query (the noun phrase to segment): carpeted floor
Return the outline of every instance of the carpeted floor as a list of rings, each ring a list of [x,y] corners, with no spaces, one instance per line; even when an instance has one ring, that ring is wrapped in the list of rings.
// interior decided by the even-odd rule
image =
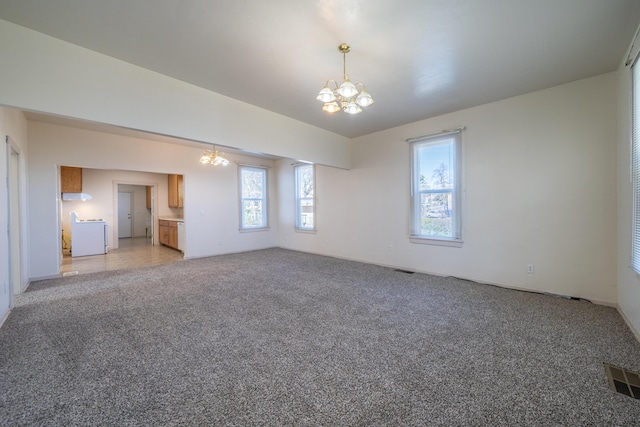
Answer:
[[[279,249],[271,249],[126,271],[89,274],[34,283],[16,302],[16,307],[0,331],[0,424],[13,426],[56,425],[152,426],[167,425],[230,425],[371,426],[420,425],[511,426],[518,425],[639,425],[640,401],[609,391],[602,363],[606,362],[640,371],[640,346],[615,309],[578,301],[509,290],[454,279],[399,272],[386,268]]]

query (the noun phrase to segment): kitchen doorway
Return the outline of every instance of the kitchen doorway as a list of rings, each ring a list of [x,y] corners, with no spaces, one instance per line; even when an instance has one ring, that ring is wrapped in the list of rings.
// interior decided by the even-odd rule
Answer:
[[[77,190],[92,197],[84,201],[72,199],[60,199],[59,205],[60,237],[60,272],[64,275],[69,275],[124,268],[149,266],[184,259],[182,252],[160,245],[157,230],[159,213],[167,215],[169,209],[164,207],[166,203],[166,185],[169,175],[161,173],[88,168],[81,165],[73,165],[81,171],[81,187]],[[71,212],[75,212],[80,221],[100,219],[107,223],[107,253],[97,255],[72,257],[70,251],[73,241],[71,229]],[[119,193],[130,193],[131,236],[120,239],[118,233],[124,221],[118,219],[119,205]]]

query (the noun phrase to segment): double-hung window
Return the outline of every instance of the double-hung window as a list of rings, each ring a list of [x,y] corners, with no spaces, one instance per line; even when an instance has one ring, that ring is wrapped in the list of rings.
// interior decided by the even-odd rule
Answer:
[[[299,164],[294,166],[295,176],[295,193],[296,215],[296,221],[295,228],[299,230],[315,230],[315,170],[314,165],[308,164]]]
[[[640,274],[640,65],[637,59],[632,67],[632,161],[632,175],[633,207],[632,230],[631,267],[636,273]]]
[[[461,246],[461,131],[457,130],[432,136],[411,139],[412,185],[411,191],[412,209],[411,241],[418,243],[430,243],[451,246]]]
[[[241,230],[263,229],[268,227],[267,204],[267,169],[262,167],[247,166],[241,165],[239,169],[240,195],[240,207],[241,213],[240,226]]]

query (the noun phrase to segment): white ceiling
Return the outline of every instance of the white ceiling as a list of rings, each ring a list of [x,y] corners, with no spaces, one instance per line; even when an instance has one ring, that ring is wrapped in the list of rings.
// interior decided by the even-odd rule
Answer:
[[[0,0],[0,18],[93,50],[349,137],[354,137],[615,70],[622,59],[640,21],[640,1],[634,0],[205,0]],[[336,47],[346,41],[353,49],[347,56],[347,71],[353,81],[363,81],[377,102],[357,116],[324,113],[315,97],[327,79],[342,80],[342,56]]]

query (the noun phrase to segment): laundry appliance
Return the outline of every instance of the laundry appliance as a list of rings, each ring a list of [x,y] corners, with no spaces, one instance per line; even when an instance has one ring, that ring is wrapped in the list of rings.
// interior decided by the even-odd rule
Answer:
[[[71,253],[72,257],[105,254],[107,253],[107,234],[108,224],[102,219],[78,219],[76,212],[71,212]]]

